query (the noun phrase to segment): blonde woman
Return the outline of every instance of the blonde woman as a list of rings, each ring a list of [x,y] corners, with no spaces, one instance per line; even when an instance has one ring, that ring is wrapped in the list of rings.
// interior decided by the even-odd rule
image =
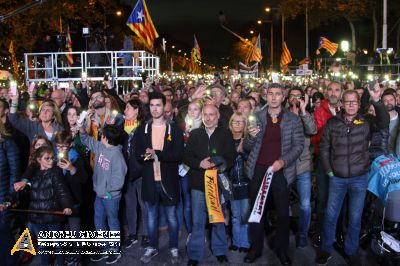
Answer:
[[[245,174],[244,168],[244,164],[248,157],[248,155],[243,148],[243,140],[247,125],[247,117],[243,114],[239,112],[235,112],[230,119],[229,124],[229,128],[232,133],[237,153],[233,166],[230,171],[230,176],[232,183],[234,200],[231,201],[232,223],[232,244],[229,250],[243,252],[248,252],[250,246],[248,234],[248,225],[245,221],[247,220],[250,207],[249,204],[248,179]]]
[[[61,117],[60,112],[58,108],[54,102],[50,100],[44,101],[39,108],[38,121],[32,121],[26,118],[23,118],[17,115],[18,95],[14,96],[11,96],[12,101],[9,116],[10,121],[13,126],[24,134],[29,138],[30,142],[37,136],[44,136],[53,143],[56,133],[63,130],[61,122]]]

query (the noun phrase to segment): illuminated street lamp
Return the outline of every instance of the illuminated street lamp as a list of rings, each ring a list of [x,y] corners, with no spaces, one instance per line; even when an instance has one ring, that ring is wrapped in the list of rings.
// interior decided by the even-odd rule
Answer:
[[[170,48],[175,49],[175,45],[171,45],[173,46]]]
[[[265,10],[266,12],[270,12],[271,10],[271,8],[270,7],[266,7]]]
[[[259,24],[262,24],[262,20],[257,20],[258,25]]]
[[[343,40],[342,42],[341,40],[340,46],[342,51],[346,53],[347,52],[349,51],[349,42],[345,40]]]
[[[121,16],[122,15],[122,11],[117,11],[116,14],[117,16]]]
[[[254,34],[254,31],[252,30],[250,30],[250,34]]]

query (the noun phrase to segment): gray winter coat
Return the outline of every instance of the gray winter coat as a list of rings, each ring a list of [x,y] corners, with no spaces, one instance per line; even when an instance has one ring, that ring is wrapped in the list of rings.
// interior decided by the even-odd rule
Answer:
[[[296,162],[303,150],[304,146],[304,135],[303,126],[299,117],[283,108],[283,113],[282,120],[280,124],[281,130],[281,143],[282,147],[281,152],[282,156],[281,158],[284,162],[284,175],[287,180],[288,184],[290,184],[294,182],[296,178]],[[266,127],[267,119],[267,111],[268,107],[267,106],[255,114],[258,122],[260,125],[261,130],[254,139],[249,135],[244,138],[244,149],[250,152],[246,167],[246,174],[251,180],[253,177],[254,171],[260,150]]]
[[[303,125],[305,137],[304,144],[304,149],[296,163],[296,174],[299,175],[306,172],[310,172],[312,168],[312,156],[310,150],[310,137],[311,135],[315,135],[317,133],[317,129],[314,118],[313,117],[310,113],[306,112],[304,115],[300,114],[299,116],[301,119]]]

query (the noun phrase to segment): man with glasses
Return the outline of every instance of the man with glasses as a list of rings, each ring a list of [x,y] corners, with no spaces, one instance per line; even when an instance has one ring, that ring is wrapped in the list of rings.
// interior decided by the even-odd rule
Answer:
[[[333,244],[335,237],[336,225],[343,201],[346,195],[348,195],[348,225],[344,243],[344,247],[345,259],[352,265],[361,265],[357,254],[361,224],[361,220],[368,181],[368,173],[370,166],[370,159],[368,150],[370,142],[370,137],[375,131],[389,127],[389,116],[383,104],[380,100],[380,90],[369,90],[376,113],[376,117],[358,115],[360,104],[360,98],[358,93],[353,90],[348,90],[344,92],[342,97],[344,110],[338,113],[327,122],[321,139],[320,148],[321,158],[325,172],[329,177],[329,190],[327,206],[322,231],[322,244],[320,249],[317,254],[316,261],[316,265],[326,265],[331,256],[333,249]]]
[[[317,130],[313,116],[306,111],[309,96],[299,87],[293,87],[289,92],[289,110],[301,119],[305,135],[304,148],[302,153],[296,162],[296,186],[299,197],[300,205],[298,234],[296,238],[296,247],[306,247],[307,245],[308,232],[311,220],[311,205],[310,201],[311,197],[311,174],[312,156],[310,150],[310,136],[316,134]]]

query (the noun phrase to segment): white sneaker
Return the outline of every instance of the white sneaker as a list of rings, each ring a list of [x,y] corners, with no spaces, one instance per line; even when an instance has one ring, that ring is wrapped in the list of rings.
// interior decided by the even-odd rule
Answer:
[[[145,252],[143,256],[142,256],[140,260],[144,263],[146,264],[150,262],[154,256],[158,255],[158,253],[157,249],[155,249],[151,247],[147,247],[145,250]]]
[[[174,264],[178,264],[180,263],[180,259],[178,250],[177,248],[173,248],[170,250],[171,256],[171,263]]]

